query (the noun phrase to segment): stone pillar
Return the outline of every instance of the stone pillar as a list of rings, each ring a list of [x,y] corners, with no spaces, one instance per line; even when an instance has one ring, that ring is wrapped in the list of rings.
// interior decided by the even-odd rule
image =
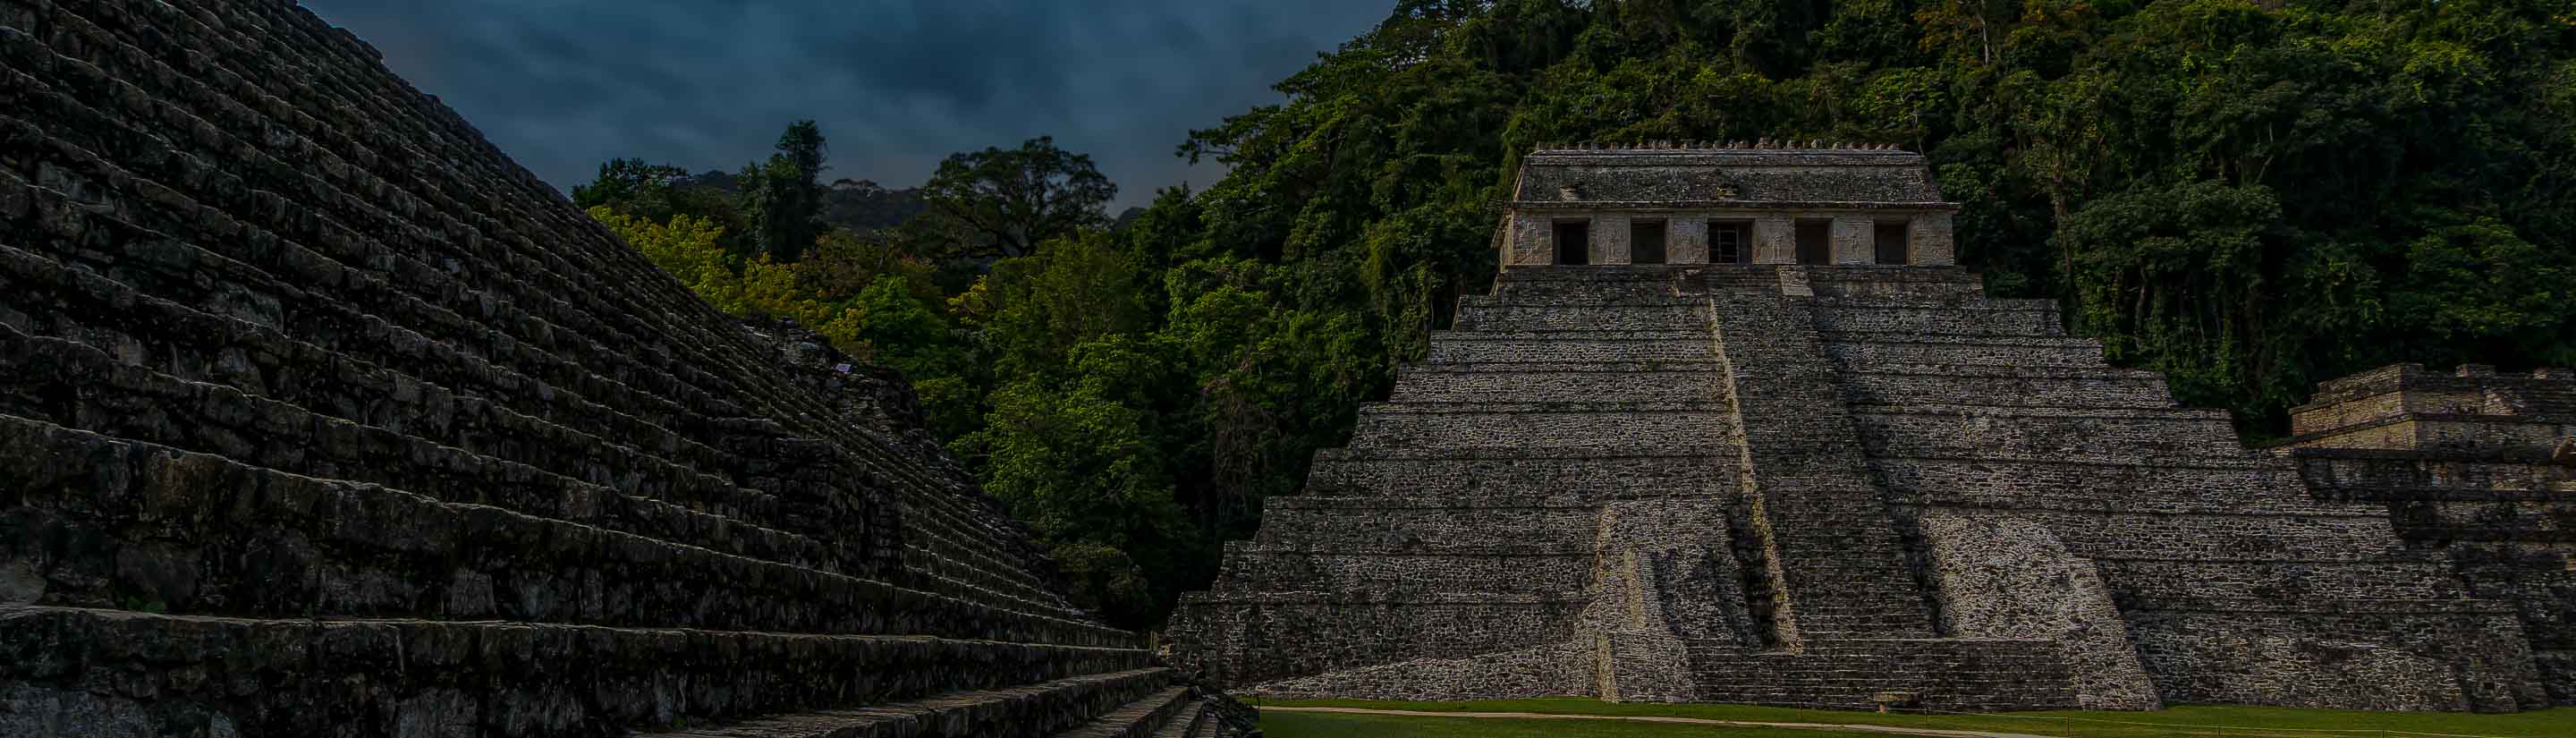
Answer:
[[[1910,230],[1910,264],[1922,266],[1954,266],[1956,262],[1952,230],[1952,215],[1944,213],[1927,213],[1914,216]]]
[[[1797,262],[1794,219],[1785,215],[1763,215],[1756,218],[1753,225],[1753,264],[1793,264]]]
[[[1709,262],[1709,242],[1708,219],[1703,217],[1675,215],[1666,219],[1667,264],[1705,264]]]
[[[1872,264],[1876,263],[1875,250],[1875,222],[1864,216],[1835,216],[1831,228],[1831,263],[1836,264]]]
[[[1552,263],[1554,254],[1554,235],[1551,218],[1541,215],[1525,213],[1517,213],[1510,216],[1504,255],[1505,265],[1546,265]]]
[[[1590,232],[1591,263],[1598,265],[1625,265],[1631,263],[1630,237],[1631,217],[1623,213],[1597,213],[1592,216]]]

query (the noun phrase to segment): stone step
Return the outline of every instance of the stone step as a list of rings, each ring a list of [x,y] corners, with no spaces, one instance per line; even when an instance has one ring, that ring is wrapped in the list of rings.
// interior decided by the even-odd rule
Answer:
[[[2342,515],[2213,513],[2164,515],[2026,509],[1999,513],[2041,524],[2054,533],[2073,556],[2095,559],[2206,559],[2210,560],[2287,559],[2332,562],[2366,561],[2383,558],[2400,548],[2400,542],[2385,515],[2363,511]]]
[[[2164,380],[2159,374],[2121,370],[2095,370],[2071,376],[2064,374],[1914,371],[1891,367],[1847,368],[1839,386],[1846,401],[1856,405],[1905,405],[1931,403],[2009,407],[2110,407],[2167,408],[2176,406]]]
[[[1882,692],[1914,693],[1926,708],[1957,710],[2016,710],[2075,706],[2074,683],[2063,655],[2053,643],[2038,641],[1951,640],[1819,640],[1806,643],[1802,652],[1758,652],[1719,642],[1691,642],[1688,647],[1699,698],[1704,701],[1809,705],[1850,709],[1875,707],[1874,697]]]
[[[1714,361],[1650,362],[1420,364],[1400,369],[1390,401],[1418,403],[1501,402],[1581,402],[1724,401],[1727,386]]]
[[[1587,602],[1579,593],[1571,596],[1514,595],[1505,593],[1315,592],[1222,593],[1184,592],[1168,628],[1174,633],[1190,633],[1197,643],[1227,644],[1227,659],[1205,661],[1203,677],[1216,684],[1239,686],[1420,658],[1455,658],[1561,642],[1570,637]]]
[[[2576,481],[2558,481],[2549,486],[2537,488],[2504,488],[2437,485],[2388,485],[2331,483],[2309,485],[2309,489],[2320,499],[2338,502],[2382,504],[2431,504],[2442,505],[2472,503],[2551,503],[2576,493]]]
[[[1606,331],[1575,333],[1559,332],[1450,330],[1433,332],[1422,365],[1453,363],[1712,361],[1713,337],[1703,327],[1691,331]]]
[[[1191,700],[1175,715],[1153,734],[1157,738],[1195,738],[1212,735],[1216,732],[1216,721],[1207,713],[1205,700]]]
[[[1355,449],[1398,448],[1538,447],[1616,450],[1635,448],[1642,439],[1706,439],[1708,452],[1722,453],[1735,428],[1734,412],[1725,404],[1698,402],[1640,402],[1632,403],[1556,403],[1534,404],[1475,403],[1363,403],[1350,444]]]
[[[1818,300],[1813,311],[1815,329],[1828,332],[1861,332],[1980,336],[2057,337],[2064,335],[2057,308],[2052,300],[1982,300],[1956,303],[1871,300]]]
[[[2146,464],[2076,458],[2002,458],[1969,455],[1944,458],[1897,456],[1873,458],[1867,465],[1893,504],[2112,511],[2160,514],[2219,512],[2255,512],[2347,514],[2368,510],[2370,506],[2311,499],[2288,465],[2259,456],[2188,465],[2178,460]]]
[[[2435,599],[2465,597],[2461,584],[2438,558],[2410,556],[2353,561],[2277,560],[2104,559],[2095,561],[2116,603],[2139,600],[2172,601],[2189,599],[2216,600],[2250,597],[2279,601],[2346,600],[2380,598]]]
[[[1873,457],[1992,458],[2061,458],[2113,453],[2149,459],[2245,458],[2256,454],[2242,444],[2227,413],[2221,410],[2148,408],[2016,407],[1923,404],[1919,405],[1854,405],[1849,409],[1865,449]]]
[[[362,726],[371,732],[473,733],[529,737],[610,735],[616,728],[698,723],[853,705],[866,705],[1080,678],[1099,684],[1146,682],[1150,692],[1170,677],[1145,651],[889,636],[837,636],[720,631],[623,629],[522,623],[397,620],[253,620],[20,606],[0,608],[0,685],[24,704],[52,704],[56,720],[140,723],[146,734],[198,734],[220,725],[244,735],[326,735]],[[1134,698],[1122,694],[1083,718]],[[149,695],[148,711],[132,699]]]
[[[2457,460],[2448,458],[2435,459],[2419,452],[2303,448],[2288,452],[2305,478],[2315,485],[2342,488],[2446,488],[2464,490],[2566,490],[2570,482],[2576,482],[2576,466],[2553,464],[2536,457]]]
[[[2107,368],[2099,341],[2089,338],[1973,335],[1949,333],[1858,331],[1820,331],[1824,353],[1846,371],[1865,372],[1884,365],[1941,365],[2007,367],[2044,367],[2078,369]]]
[[[1585,505],[1507,506],[1492,503],[1462,506],[1391,506],[1372,503],[1371,498],[1344,498],[1349,504],[1332,504],[1318,498],[1305,498],[1301,504],[1266,508],[1257,542],[1268,544],[1295,542],[1328,550],[1343,546],[1366,546],[1374,548],[1436,547],[1446,543],[1491,543],[1493,531],[1512,531],[1515,543],[1541,546],[1586,544],[1596,533],[1598,506]]]
[[[1802,266],[1801,270],[1812,291],[1819,297],[1950,301],[1983,299],[1984,293],[1983,277],[1954,267],[1931,267],[1916,265],[1898,267],[1876,266],[1830,266]]]
[[[2546,497],[2530,496],[2521,500],[2459,501],[2408,500],[2390,502],[2385,508],[2405,539],[2435,546],[2460,543],[2511,542],[2543,546],[2553,544],[2576,544],[2576,505],[2564,504],[2563,492]]]
[[[1533,289],[1533,285],[1505,283],[1490,295],[1461,295],[1458,304],[1461,309],[1518,308],[1562,309],[1613,309],[1650,307],[1697,306],[1705,304],[1705,295],[1695,291],[1682,293],[1670,284],[1642,285],[1634,287],[1598,287]]]
[[[226,460],[0,415],[0,441],[15,451],[0,467],[0,502],[26,512],[0,524],[0,551],[26,564],[36,587],[19,597],[53,606],[150,608],[169,613],[257,617],[401,617],[811,633],[908,634],[1129,647],[1134,635],[1042,610],[1016,611],[992,606],[997,597],[960,598],[712,550],[764,532],[748,526],[703,530],[686,545],[472,503],[445,501],[385,487],[279,473]]]
[[[1454,322],[1454,329],[1464,331],[1536,331],[1549,332],[1623,330],[1677,331],[1704,330],[1708,324],[1709,309],[1703,302],[1636,305],[1484,305],[1463,304]]]
[[[1226,551],[1215,590],[1222,593],[1286,592],[1386,592],[1529,593],[1571,596],[1588,586],[1597,556],[1574,549],[1550,554],[1529,554],[1318,552],[1238,548]]]
[[[1741,453],[1719,443],[1699,448],[1667,449],[1533,448],[1528,449],[1450,448],[1427,447],[1327,450],[1319,452],[1311,468],[1307,495],[1411,499],[1446,503],[1485,500],[1515,501],[1556,499],[1586,501],[1626,498],[1678,496],[1732,499],[1739,491]],[[1632,455],[1644,450],[1689,455]]]
[[[1179,714],[1193,704],[1189,686],[1169,688],[1122,706],[1082,726],[1056,734],[1059,738],[1146,738],[1157,734]]]
[[[1120,707],[1137,694],[1157,695],[1152,690],[1171,679],[1169,671],[1158,669],[1074,678],[1005,689],[967,691],[870,707],[838,709],[777,716],[697,728],[680,727],[641,734],[637,738],[985,738],[1036,738]]]

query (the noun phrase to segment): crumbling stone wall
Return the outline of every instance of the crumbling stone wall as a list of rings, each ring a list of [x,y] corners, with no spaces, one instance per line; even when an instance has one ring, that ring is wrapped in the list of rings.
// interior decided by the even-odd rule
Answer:
[[[2576,532],[2576,468],[2563,453],[2576,421],[2576,372],[2556,368],[2511,375],[2473,364],[2447,374],[2429,372],[2419,365],[2397,365],[2325,382],[2314,401],[2293,411],[2295,436],[2284,444],[2317,499],[2379,506],[2389,512],[2406,547],[2448,566],[2440,585],[2482,599],[2509,603],[2551,702],[2576,705]]]
[[[1135,635],[1100,626],[1065,602],[1031,540],[927,441],[900,381],[847,363],[802,332],[741,324],[711,309],[488,144],[454,113],[387,73],[370,48],[289,3],[272,0],[0,0],[0,275],[0,715],[3,735],[619,735],[722,723],[865,731],[924,720],[950,735],[1039,735],[1096,724],[1215,730],[1242,716],[1159,665]]]

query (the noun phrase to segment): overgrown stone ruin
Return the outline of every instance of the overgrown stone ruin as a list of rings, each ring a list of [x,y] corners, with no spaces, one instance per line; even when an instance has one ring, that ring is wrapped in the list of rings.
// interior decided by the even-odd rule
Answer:
[[[2426,435],[2519,443],[2509,462],[2472,460],[2447,449],[2271,452],[2244,448],[2224,411],[2178,407],[2158,374],[2106,366],[2098,342],[2064,335],[2053,301],[1994,299],[1953,264],[1949,217],[1920,156],[1888,148],[1762,144],[1549,147],[1528,154],[1495,242],[1504,270],[1492,295],[1462,300],[1455,329],[1434,334],[1427,358],[1402,370],[1390,401],[1365,406],[1350,446],[1318,454],[1305,495],[1269,500],[1257,538],[1232,543],[1213,590],[1186,595],[1172,629],[1179,660],[1219,683],[1256,694],[1446,700],[1557,695],[1861,708],[1890,703],[1956,710],[2074,707],[2135,709],[2193,701],[2385,709],[2510,711],[2570,702],[2567,504],[2567,473],[2525,446],[2567,434],[2484,409],[2476,430],[2433,430],[2468,421],[2420,413],[2392,422]],[[2511,390],[2564,422],[2566,383],[2552,374]],[[2302,412],[2302,430],[2361,413],[2336,405]]]
[[[282,0],[0,0],[0,460],[0,736],[1209,736],[1250,730],[1249,715],[1158,662],[1138,635],[1102,626],[1068,603],[1029,537],[920,431],[908,390],[789,328],[744,325],[710,308],[491,146],[457,115],[388,72],[370,47]]]

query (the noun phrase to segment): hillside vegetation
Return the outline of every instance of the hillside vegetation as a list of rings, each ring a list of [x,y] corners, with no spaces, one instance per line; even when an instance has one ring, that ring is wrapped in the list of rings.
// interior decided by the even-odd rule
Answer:
[[[1261,498],[1297,491],[1311,453],[1345,438],[1357,403],[1383,394],[1395,364],[1417,353],[1462,295],[1486,290],[1493,275],[1492,230],[1518,157],[1542,141],[1827,139],[1897,144],[1929,155],[1944,195],[1960,203],[1959,254],[2001,296],[2059,298],[2076,331],[2103,339],[2114,362],[2164,371],[2186,403],[2231,408],[2253,435],[2275,434],[2315,381],[2388,362],[2576,365],[2576,12],[2563,0],[2336,1],[2126,0],[1403,0],[1384,23],[1277,85],[1288,98],[1194,131],[1179,153],[1228,164],[1231,174],[1202,191],[1166,191],[1115,227],[1102,210],[1116,190],[1082,157],[1041,141],[957,155],[917,192],[919,216],[867,232],[824,227],[821,137],[810,123],[790,127],[776,158],[746,168],[729,194],[629,161],[577,198],[721,307],[794,318],[909,374],[956,451],[1056,549],[1086,601],[1123,626],[1155,625],[1178,593],[1211,579],[1220,541],[1252,533]]]

